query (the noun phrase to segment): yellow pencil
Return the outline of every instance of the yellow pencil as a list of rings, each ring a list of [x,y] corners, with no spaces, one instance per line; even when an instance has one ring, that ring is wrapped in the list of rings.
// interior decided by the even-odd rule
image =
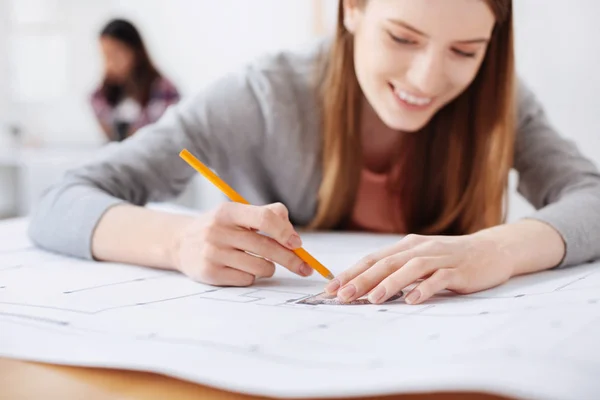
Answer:
[[[181,158],[223,192],[232,201],[244,204],[250,204],[250,203],[207,167],[186,149],[183,149],[180,153]],[[325,278],[329,280],[333,279],[334,275],[316,259],[305,250],[301,248],[294,250],[294,252],[313,269],[315,270]]]

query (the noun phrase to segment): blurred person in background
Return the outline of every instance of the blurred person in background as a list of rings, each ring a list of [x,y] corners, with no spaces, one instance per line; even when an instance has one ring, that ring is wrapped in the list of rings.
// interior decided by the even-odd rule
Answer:
[[[120,19],[116,19],[109,22],[101,31],[99,40],[104,62],[104,74],[100,86],[94,91],[91,101],[95,115],[109,141],[121,141],[133,134],[143,126],[156,122],[163,114],[169,106],[178,102],[180,96],[175,86],[161,74],[152,62],[139,32],[131,22]]]

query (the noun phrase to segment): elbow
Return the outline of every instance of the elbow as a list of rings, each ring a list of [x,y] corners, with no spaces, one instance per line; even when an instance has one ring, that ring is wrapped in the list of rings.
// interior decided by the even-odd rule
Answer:
[[[518,193],[524,196],[536,209],[540,209],[561,201],[575,197],[583,198],[594,201],[600,201],[600,175],[594,174],[587,174],[584,176],[579,175],[577,176],[565,177],[560,181],[555,182],[551,186],[544,182],[536,182],[528,185],[520,184],[517,189]]]
[[[109,208],[123,201],[108,194],[75,180],[69,180],[48,190],[41,198],[31,215],[27,232],[30,239],[35,246],[45,250],[77,258],[92,259],[91,242],[94,231],[99,220]]]
[[[561,188],[563,190],[557,190],[555,194],[547,199],[548,204],[557,202],[564,198],[580,197],[583,200],[600,203],[600,176],[595,174],[589,174],[576,180],[572,180]]]

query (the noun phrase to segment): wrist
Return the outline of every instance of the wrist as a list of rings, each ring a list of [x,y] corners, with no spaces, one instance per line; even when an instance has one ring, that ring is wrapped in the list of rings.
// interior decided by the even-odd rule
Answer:
[[[181,216],[177,215],[171,222],[168,228],[167,237],[165,241],[164,256],[168,263],[170,269],[181,271],[181,249],[184,242],[189,235],[191,227],[197,219],[196,217],[186,216]]]
[[[502,225],[483,230],[475,234],[489,239],[493,239],[510,272],[510,277],[549,269],[559,265],[564,257],[566,249],[562,237],[558,231],[546,223],[531,219],[525,219],[517,222]]]
[[[92,240],[92,253],[95,259],[101,261],[117,262],[166,269],[175,269],[176,239],[185,225],[195,218],[184,215],[170,213],[127,204],[122,204],[110,208],[103,216],[95,230]]]

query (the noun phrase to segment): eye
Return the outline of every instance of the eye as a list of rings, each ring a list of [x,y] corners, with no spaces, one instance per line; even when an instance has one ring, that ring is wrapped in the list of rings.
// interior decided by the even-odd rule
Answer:
[[[390,33],[388,33],[391,39],[396,42],[402,44],[415,44],[416,42],[412,40],[409,39],[396,36]]]
[[[458,49],[453,49],[454,53],[462,57],[470,58],[474,58],[476,55],[476,53],[474,52],[465,52]]]

